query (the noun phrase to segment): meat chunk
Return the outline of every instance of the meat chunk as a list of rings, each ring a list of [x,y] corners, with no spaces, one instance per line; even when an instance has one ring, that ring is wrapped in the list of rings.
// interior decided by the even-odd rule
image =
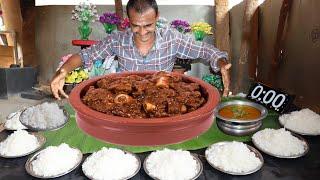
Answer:
[[[173,73],[159,72],[152,75],[148,75],[144,77],[135,75],[131,75],[126,77],[119,77],[105,78],[98,81],[95,85],[90,87],[86,93],[82,98],[83,102],[92,109],[112,115],[130,118],[153,118],[173,116],[193,111],[202,106],[206,101],[201,93],[199,84],[193,83],[185,82],[181,76]]]

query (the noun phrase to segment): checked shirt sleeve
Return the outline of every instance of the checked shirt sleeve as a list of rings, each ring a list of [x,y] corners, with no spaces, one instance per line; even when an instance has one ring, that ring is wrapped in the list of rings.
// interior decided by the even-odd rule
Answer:
[[[93,45],[85,49],[82,49],[79,53],[80,56],[83,64],[85,68],[91,68],[95,60],[101,60],[108,59],[109,61],[113,61],[113,58],[106,58],[114,55],[111,44],[112,42],[112,38],[111,36],[107,36],[106,38],[96,44]]]
[[[176,35],[177,51],[176,57],[183,59],[198,59],[198,58],[202,61],[209,63],[212,68],[214,72],[218,72],[220,69],[218,66],[218,59],[222,58],[226,60],[228,59],[228,56],[226,52],[221,51],[213,46],[213,45],[207,43],[196,41],[190,36],[184,35],[183,34],[178,32]]]

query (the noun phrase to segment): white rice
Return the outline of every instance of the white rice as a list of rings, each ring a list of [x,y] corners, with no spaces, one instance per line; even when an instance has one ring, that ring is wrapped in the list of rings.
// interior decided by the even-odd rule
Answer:
[[[21,123],[19,119],[21,112],[22,111],[17,111],[15,115],[6,121],[4,127],[7,129],[14,130],[18,130],[27,129],[27,127],[26,127],[22,124]]]
[[[34,128],[41,129],[49,129],[58,127],[65,123],[67,121],[67,117],[64,115],[63,110],[59,108],[59,106],[55,103],[51,103],[45,102],[45,103],[27,108],[22,114],[21,121],[25,124]]]
[[[236,142],[235,141],[221,145],[214,145],[209,148],[206,152],[206,156],[207,156],[209,162],[222,169],[229,172],[240,173],[244,173],[249,172],[257,168],[262,163],[259,158],[256,157],[254,152],[250,151],[250,149],[245,144],[241,142]]]
[[[312,134],[320,134],[320,115],[307,108],[299,111],[295,111],[288,114],[284,114],[279,117],[279,121],[283,124],[285,128],[301,133]]]
[[[24,130],[17,130],[7,137],[4,141],[0,143],[0,153],[1,155],[10,156],[17,156],[25,154],[34,150],[40,146],[40,145],[37,138],[33,135]]]
[[[257,144],[259,146],[264,150],[273,154],[280,156],[292,156],[301,154],[305,151],[304,146],[305,148],[305,143],[292,135],[290,132],[285,130],[284,128],[276,130],[274,129],[268,129],[268,128],[255,133],[252,137],[252,138]]]
[[[199,170],[197,164],[197,162],[193,157],[189,151],[177,150],[163,149],[163,150],[152,152],[146,162],[146,168],[152,176],[156,177],[162,180],[184,180],[193,178],[198,172]]]
[[[41,152],[34,161],[31,162],[32,168],[32,169],[36,175],[46,177],[51,176],[58,175],[67,171],[71,169],[76,165],[79,160],[79,153],[76,149],[72,148],[67,144],[64,143],[58,146],[50,146],[43,150]]]
[[[134,174],[138,167],[138,162],[136,158],[132,155],[125,152],[121,150],[113,148],[107,148],[103,147],[102,149],[94,153],[83,163],[82,168],[85,174],[91,177],[96,180],[114,180],[123,179],[130,176]]]

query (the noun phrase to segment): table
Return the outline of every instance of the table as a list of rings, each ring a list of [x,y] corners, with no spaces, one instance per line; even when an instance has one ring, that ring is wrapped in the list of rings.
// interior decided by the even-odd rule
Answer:
[[[213,179],[234,180],[258,180],[262,179],[271,180],[275,179],[288,180],[307,180],[318,179],[320,176],[320,139],[318,135],[314,137],[305,137],[309,144],[310,150],[306,156],[295,159],[281,159],[270,156],[263,153],[262,154],[264,158],[264,165],[261,170],[253,174],[245,176],[234,176],[222,173],[212,168],[206,161],[204,157],[204,153],[205,149],[196,150],[190,152],[196,153],[202,162],[204,167],[204,169],[198,180],[209,180]],[[28,157],[20,157],[22,158],[10,159],[0,158],[0,180],[16,180],[35,179],[27,174],[24,168],[25,163]],[[84,175],[81,169],[81,165],[77,169],[66,175],[56,179],[66,180],[73,179],[78,180],[87,179]],[[138,174],[131,179],[136,180],[147,180],[151,179],[144,171],[142,167]],[[6,131],[0,132],[0,140],[4,139],[10,132]],[[149,153],[139,153],[138,155],[142,162]],[[90,154],[85,154],[83,160],[89,155]],[[250,141],[249,145],[254,146]]]

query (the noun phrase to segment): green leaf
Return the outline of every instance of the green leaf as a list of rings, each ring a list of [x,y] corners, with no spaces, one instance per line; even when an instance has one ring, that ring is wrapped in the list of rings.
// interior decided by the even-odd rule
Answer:
[[[207,147],[212,144],[217,142],[224,141],[239,141],[246,142],[251,140],[251,136],[246,136],[238,137],[224,134],[223,132],[219,130],[215,122],[209,130],[201,135],[191,140],[186,141],[181,143],[164,146],[123,146],[106,143],[84,133],[77,125],[75,119],[75,112],[69,104],[64,107],[70,115],[70,119],[66,126],[56,131],[52,131],[44,132],[44,134],[47,139],[46,146],[58,145],[62,143],[66,143],[73,147],[80,149],[84,153],[91,153],[99,150],[103,147],[114,147],[130,151],[136,153],[151,151],[162,149],[165,147],[172,149],[195,150]],[[262,129],[267,128],[273,128],[278,129],[280,126],[278,122],[278,114],[274,111],[269,111],[268,115],[263,121],[263,125]],[[244,99],[242,98],[222,98],[222,101],[225,101],[237,99]]]

